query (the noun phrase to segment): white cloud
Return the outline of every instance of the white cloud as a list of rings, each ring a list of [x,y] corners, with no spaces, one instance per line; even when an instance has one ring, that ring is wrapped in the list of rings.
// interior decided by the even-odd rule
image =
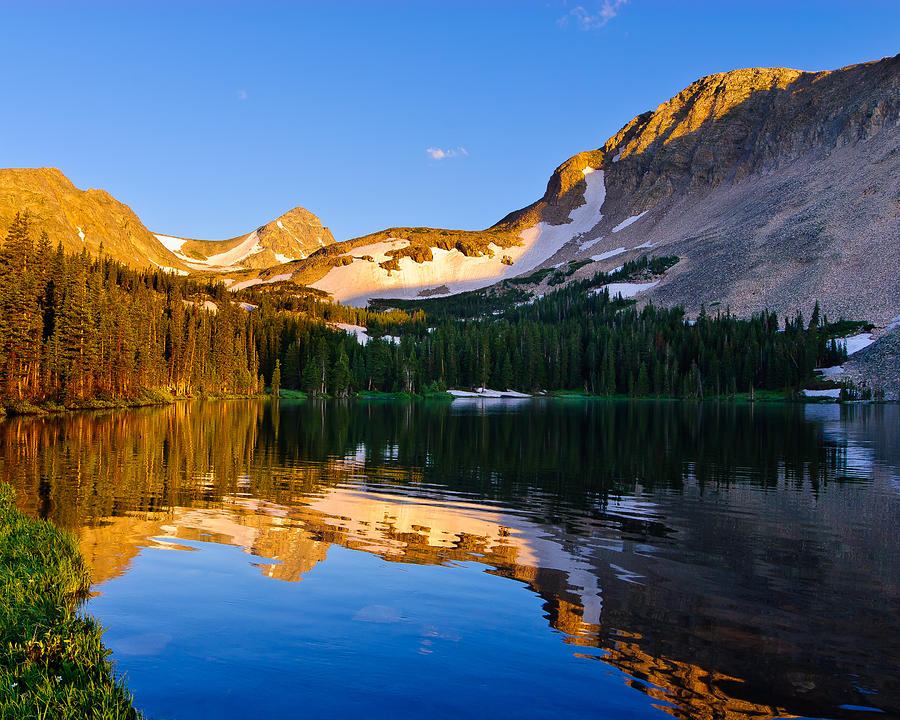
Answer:
[[[582,30],[590,30],[603,27],[616,16],[621,6],[626,4],[629,0],[603,0],[595,11],[588,10],[580,5],[575,7],[557,21],[560,26],[567,26],[570,21],[575,21]]]
[[[247,91],[242,89],[237,91],[237,99],[242,100],[246,100],[247,98]]]
[[[467,150],[461,146],[454,149],[444,149],[436,147],[430,147],[425,150],[431,158],[435,160],[440,160],[460,156],[466,156],[469,154]]]

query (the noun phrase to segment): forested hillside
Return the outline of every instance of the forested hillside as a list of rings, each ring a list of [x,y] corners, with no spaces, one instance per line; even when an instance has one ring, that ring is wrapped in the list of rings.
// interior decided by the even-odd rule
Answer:
[[[731,394],[759,389],[782,390],[794,388],[812,376],[813,369],[820,363],[837,364],[845,355],[828,341],[826,328],[818,321],[808,329],[799,315],[780,326],[776,315],[764,312],[744,321],[729,315],[703,316],[693,325],[686,323],[682,309],[663,309],[649,305],[640,310],[629,300],[611,299],[607,291],[592,294],[572,285],[535,302],[495,316],[474,320],[446,320],[437,326],[402,335],[399,344],[376,340],[362,347],[349,337],[329,352],[327,344],[295,339],[281,354],[284,386],[339,395],[351,390],[378,389],[410,393],[472,387],[513,388],[524,391],[577,390],[600,395],[695,397]]]
[[[128,268],[108,258],[67,253],[44,233],[34,242],[26,215],[17,215],[0,249],[0,378],[5,408],[23,412],[36,405],[89,406],[108,401],[151,402],[178,396],[260,393],[279,367],[281,386],[337,396],[372,390],[416,394],[448,388],[483,386],[524,390],[576,390],[603,395],[704,397],[759,389],[790,390],[809,378],[816,364],[835,364],[845,356],[829,342],[830,328],[817,310],[807,326],[799,315],[782,324],[769,312],[742,321],[728,314],[702,315],[694,325],[686,322],[682,309],[638,308],[629,300],[613,299],[600,286],[614,276],[601,275],[572,284],[530,304],[512,303],[490,311],[500,300],[481,297],[482,313],[473,318],[449,310],[472,306],[464,295],[445,308],[424,303],[386,312],[353,309],[329,302],[290,283],[230,294],[221,283]],[[622,271],[663,272],[675,259],[664,258],[632,263]],[[365,326],[371,339],[366,345],[331,324],[341,322]]]

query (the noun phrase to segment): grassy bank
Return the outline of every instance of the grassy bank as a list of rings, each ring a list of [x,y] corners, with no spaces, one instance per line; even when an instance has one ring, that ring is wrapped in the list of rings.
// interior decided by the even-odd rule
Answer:
[[[66,404],[50,401],[38,404],[24,402],[13,402],[0,407],[0,418],[4,415],[43,415],[73,411],[121,409],[126,409],[155,406],[171,405],[177,402],[196,400],[242,399],[260,397],[267,397],[265,393],[238,394],[234,393],[199,393],[191,395],[176,395],[164,390],[148,390],[127,398],[96,397]],[[304,397],[305,393],[298,393]]]
[[[47,522],[30,519],[14,508],[12,489],[0,484],[0,720],[80,720],[135,719],[140,717],[132,707],[131,698],[122,681],[115,679],[106,649],[101,642],[101,628],[94,620],[78,616],[77,609],[88,593],[90,576],[73,536]]]

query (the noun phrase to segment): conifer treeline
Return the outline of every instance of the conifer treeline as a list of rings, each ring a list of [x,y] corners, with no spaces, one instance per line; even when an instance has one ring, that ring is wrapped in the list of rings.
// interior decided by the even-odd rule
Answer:
[[[167,389],[182,393],[215,389],[219,392],[250,393],[260,389],[256,348],[244,311],[225,302],[217,315],[204,311],[197,305],[186,304],[180,290],[188,284],[164,273],[132,270],[108,258],[94,259],[85,252],[67,255],[60,246],[53,248],[46,233],[33,243],[27,216],[15,216],[0,251],[0,377],[5,405],[14,407],[31,403],[56,402],[74,406],[98,398],[137,399],[148,391]],[[216,286],[190,283],[190,289],[216,291]]]
[[[277,308],[265,297],[258,311],[243,308],[221,282],[179,277],[160,270],[133,270],[109,258],[67,253],[43,232],[35,243],[27,214],[15,216],[0,247],[0,407],[23,411],[35,404],[89,405],[95,400],[153,401],[158,390],[184,397],[199,394],[250,394],[263,391],[259,352],[265,353],[268,381],[276,358],[295,338],[303,338],[309,346],[321,337],[330,350],[346,337],[327,328],[323,321],[367,322],[375,326],[401,322],[422,323],[424,316],[412,317],[404,313],[372,313],[317,301],[314,297],[286,297]]]
[[[647,306],[640,310],[628,301],[610,299],[607,292],[591,294],[574,285],[497,316],[471,320],[446,320],[429,330],[423,322],[408,326],[398,343],[378,340],[361,347],[350,337],[330,347],[324,338],[296,337],[280,355],[283,386],[334,395],[362,389],[415,393],[452,388],[485,387],[526,391],[555,390],[581,390],[600,395],[695,397],[730,394],[758,389],[781,390],[795,388],[810,377],[816,365],[838,363],[846,356],[843,348],[834,348],[818,316],[806,327],[800,314],[780,325],[776,314],[762,312],[745,321],[728,314],[702,315],[693,325],[686,322],[683,310]]]
[[[179,277],[159,271],[133,270],[107,258],[68,254],[44,235],[33,243],[26,216],[16,216],[0,249],[0,382],[6,407],[39,403],[85,404],[95,399],[135,399],[161,389],[176,395],[259,393],[280,365],[281,387],[338,395],[365,390],[417,393],[455,387],[488,387],[524,390],[582,390],[603,395],[621,394],[699,397],[762,389],[791,389],[809,377],[817,364],[836,364],[844,356],[827,341],[823,320],[816,315],[806,328],[800,315],[780,327],[777,316],[766,312],[744,321],[722,314],[687,324],[682,309],[643,308],[587,290],[576,283],[532,303],[473,320],[442,315],[440,324],[429,328],[424,312],[374,312],[343,307],[301,292],[263,292],[257,288],[236,297],[220,283]],[[362,347],[355,338],[328,326],[336,321],[366,325],[373,336],[392,333],[395,339],[375,339]],[[255,310],[237,301],[243,298],[254,301]]]

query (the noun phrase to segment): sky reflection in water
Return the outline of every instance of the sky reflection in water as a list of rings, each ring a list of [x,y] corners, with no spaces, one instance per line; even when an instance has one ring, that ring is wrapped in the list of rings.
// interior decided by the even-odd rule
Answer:
[[[897,453],[897,408],[763,408],[585,402],[453,407],[375,403],[267,405],[251,402],[203,404],[65,420],[5,423],[3,471],[19,488],[24,507],[74,527],[94,568],[99,594],[87,608],[110,628],[105,636],[142,707],[154,718],[241,717],[287,713],[384,716],[661,717],[759,718],[794,715],[856,717],[849,705],[898,710],[898,683],[886,668],[898,667]]]

